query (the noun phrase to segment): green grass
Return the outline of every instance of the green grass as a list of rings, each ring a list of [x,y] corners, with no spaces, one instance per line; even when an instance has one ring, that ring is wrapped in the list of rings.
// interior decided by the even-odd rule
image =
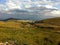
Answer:
[[[0,21],[0,42],[6,42],[7,40],[8,42],[15,41],[17,45],[59,45],[60,42],[60,33],[58,32],[59,31],[59,29],[57,29],[59,26],[56,26],[56,25],[51,25],[50,23],[47,24],[47,23],[40,23],[40,22],[39,23],[34,23],[35,24],[27,23],[27,22],[19,22],[19,21],[17,22],[17,21],[6,21],[6,22]],[[52,21],[51,21],[52,22]],[[50,29],[51,28],[51,29]],[[56,29],[57,29],[57,30]]]

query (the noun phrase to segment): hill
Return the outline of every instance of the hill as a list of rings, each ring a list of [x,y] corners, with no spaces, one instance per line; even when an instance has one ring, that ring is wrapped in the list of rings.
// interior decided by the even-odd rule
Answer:
[[[47,19],[39,21],[32,21],[22,20],[18,20],[12,19],[14,20],[10,19],[6,21],[0,21],[0,42],[6,43],[4,42],[8,41],[9,43],[13,43],[11,42],[14,41],[16,45],[60,45],[60,27],[59,22],[60,24],[60,18],[50,18],[52,19]]]
[[[58,25],[56,26],[60,25],[59,22],[60,24],[60,17],[56,17],[56,18],[44,19],[46,20],[36,21],[39,23],[45,23],[54,25]]]
[[[52,18],[39,21],[35,21],[36,26],[41,27],[39,28],[44,28],[49,29],[49,28],[55,31],[55,30],[58,31],[56,30],[60,31],[60,17],[55,17],[57,18]]]

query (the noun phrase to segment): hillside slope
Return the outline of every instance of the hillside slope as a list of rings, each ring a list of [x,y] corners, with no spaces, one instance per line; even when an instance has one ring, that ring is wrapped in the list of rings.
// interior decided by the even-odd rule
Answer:
[[[59,22],[60,24],[60,18],[51,18],[53,19],[48,19],[40,21],[35,21],[34,23],[34,21],[20,20],[11,20],[13,19],[5,21],[0,21],[0,42],[6,43],[4,42],[8,41],[10,44],[13,40],[14,41],[16,45],[60,45],[60,27]]]

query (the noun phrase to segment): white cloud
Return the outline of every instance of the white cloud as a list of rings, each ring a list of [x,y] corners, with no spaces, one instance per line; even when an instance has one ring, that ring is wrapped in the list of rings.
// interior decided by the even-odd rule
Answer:
[[[60,16],[60,10],[55,10],[55,9],[58,9],[56,7],[53,6],[59,5],[60,3],[59,3],[60,1],[58,0],[56,2],[54,2],[50,0],[8,0],[5,4],[0,4],[0,10],[9,10],[7,12],[4,13],[8,13],[6,14],[7,15],[7,14],[11,14],[11,16],[10,17],[12,17],[12,14],[13,16],[16,16],[15,13],[20,16],[19,16],[17,16],[18,18],[19,16],[21,17],[20,15],[24,15],[26,17],[26,16],[28,17],[32,15],[32,18],[34,16],[36,17],[37,16],[37,17],[41,17],[41,16],[45,18],[46,17],[46,18],[51,16],[54,16],[55,17],[55,16]],[[28,10],[29,11],[29,13],[28,12],[23,13],[23,12],[18,12],[17,10],[15,13],[12,12],[9,12],[10,9],[12,10],[13,9],[15,11],[15,9],[25,9],[25,8],[28,8],[26,10]],[[1,14],[4,15],[4,14]],[[13,15],[14,14],[14,15]]]
[[[16,8],[20,9],[29,8],[35,6],[35,7],[38,6],[36,7],[44,6],[48,8],[54,8],[54,5],[60,4],[60,3],[54,2],[53,2],[50,0],[9,0],[4,4],[6,5],[2,4],[5,6],[2,7],[6,6],[6,8],[11,9],[15,9]],[[0,6],[0,8],[1,8],[1,7]]]
[[[51,12],[52,14],[57,16],[60,15],[60,11],[56,10],[55,10]]]
[[[14,0],[8,0],[10,1],[6,2],[6,6],[10,9],[16,9],[16,8],[20,9],[22,8],[18,5],[20,5],[17,1],[16,3],[12,1]]]
[[[45,5],[46,8],[55,8],[51,5]]]

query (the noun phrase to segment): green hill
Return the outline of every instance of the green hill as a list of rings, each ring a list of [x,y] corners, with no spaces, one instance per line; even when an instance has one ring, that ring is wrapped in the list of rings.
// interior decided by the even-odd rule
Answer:
[[[7,41],[10,43],[13,41],[17,44],[15,45],[60,45],[60,27],[59,22],[60,24],[60,18],[50,18],[52,19],[47,19],[39,21],[35,21],[21,20],[11,20],[13,19],[5,21],[0,21],[0,42],[4,42],[3,43]]]

